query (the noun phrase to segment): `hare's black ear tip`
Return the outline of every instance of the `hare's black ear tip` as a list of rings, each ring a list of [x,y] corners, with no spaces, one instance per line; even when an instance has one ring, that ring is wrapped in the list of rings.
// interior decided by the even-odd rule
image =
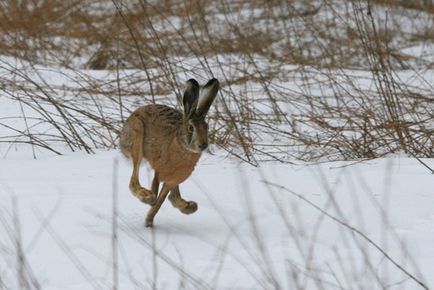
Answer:
[[[194,79],[192,78],[187,81],[187,85],[191,85],[197,87],[199,86],[198,82]]]
[[[219,87],[219,83],[218,79],[214,78],[213,78],[209,80],[206,86],[215,86]]]

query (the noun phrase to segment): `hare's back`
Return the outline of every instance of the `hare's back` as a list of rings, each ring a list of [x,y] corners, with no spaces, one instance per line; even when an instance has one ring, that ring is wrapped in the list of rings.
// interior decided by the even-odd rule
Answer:
[[[140,147],[149,147],[158,147],[162,144],[167,142],[181,125],[183,116],[181,112],[173,108],[163,105],[152,104],[140,107],[133,112],[126,121],[120,133],[120,147],[123,153],[128,156],[130,155],[134,143],[137,138],[142,142],[143,142]]]
[[[132,114],[142,122],[146,136],[146,138],[155,138],[159,136],[169,136],[173,134],[176,130],[180,128],[182,124],[182,120],[183,116],[181,112],[173,108],[163,105],[148,105],[142,107],[138,109]]]
[[[171,107],[165,105],[153,104],[154,105],[149,105],[141,107],[134,112],[135,113],[146,122],[147,125],[162,127],[173,127],[175,128],[180,126],[182,122],[183,114],[178,110]]]

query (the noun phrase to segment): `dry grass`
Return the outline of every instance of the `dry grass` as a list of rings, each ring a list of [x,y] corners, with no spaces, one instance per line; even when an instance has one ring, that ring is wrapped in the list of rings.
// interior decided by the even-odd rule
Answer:
[[[420,71],[432,67],[432,53],[408,54],[405,49],[416,45],[423,46],[432,38],[432,13],[425,1],[415,2],[409,7],[401,1],[247,1],[209,0],[125,1],[43,0],[38,1],[5,1],[1,3],[0,24],[0,54],[27,61],[33,68],[20,72],[4,63],[2,69],[18,76],[14,79],[2,78],[2,95],[20,101],[24,109],[30,107],[38,112],[38,121],[51,126],[50,134],[38,134],[31,128],[16,131],[14,135],[2,137],[0,142],[23,142],[57,151],[51,144],[53,140],[66,143],[70,148],[91,151],[95,148],[116,146],[116,136],[123,119],[138,105],[136,96],[146,96],[140,103],[160,101],[167,97],[180,96],[183,82],[192,76],[202,81],[212,76],[218,77],[223,85],[218,104],[210,116],[212,140],[222,149],[252,164],[257,164],[258,160],[303,160],[373,158],[398,151],[419,157],[433,157],[433,87]],[[74,85],[55,88],[49,83],[35,81],[31,75],[39,70],[33,66],[40,64],[58,69],[67,68],[79,74]],[[109,70],[117,75],[116,79],[103,80],[82,72],[82,69]],[[402,69],[412,72],[423,86],[406,84],[398,72]],[[140,69],[142,74],[125,74],[122,69]],[[56,111],[56,119],[46,113],[47,109]],[[358,71],[363,71],[363,84],[359,80]]]
[[[380,4],[385,6],[388,7],[390,6],[394,7],[394,6],[402,8],[415,10],[424,12],[434,14],[434,5],[431,1],[419,0],[412,1],[394,0],[371,0],[372,3]]]

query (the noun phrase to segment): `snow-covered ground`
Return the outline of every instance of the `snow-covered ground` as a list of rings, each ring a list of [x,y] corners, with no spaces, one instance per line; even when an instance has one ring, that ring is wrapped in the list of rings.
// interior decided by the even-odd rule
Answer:
[[[268,289],[272,288],[299,289],[422,289],[403,270],[430,287],[434,287],[432,271],[434,264],[434,177],[419,161],[399,155],[355,164],[349,162],[287,165],[268,162],[257,168],[217,155],[204,154],[191,178],[180,186],[184,198],[198,202],[199,210],[191,216],[183,215],[166,200],[157,216],[154,229],[144,228],[144,221],[148,206],[139,202],[127,189],[132,166],[116,151],[100,151],[96,154],[72,153],[62,156],[43,156],[36,160],[15,154],[0,161],[0,289],[18,289],[19,265],[17,254],[17,223],[20,227],[22,250],[26,265],[23,275],[35,277],[41,289],[110,289],[114,283],[113,272],[118,274],[120,289]],[[117,193],[117,243],[113,246],[113,190]],[[152,174],[144,164],[141,177],[144,185],[148,187]],[[424,159],[426,165],[434,167],[434,160]],[[118,256],[113,264],[113,248]],[[388,256],[384,255],[375,245],[379,246]],[[12,206],[15,198],[18,206]],[[120,166],[114,165],[117,158]]]

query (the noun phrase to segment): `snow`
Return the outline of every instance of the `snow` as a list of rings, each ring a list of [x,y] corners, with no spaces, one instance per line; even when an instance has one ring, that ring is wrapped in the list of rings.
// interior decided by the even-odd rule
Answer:
[[[112,221],[113,187],[117,191],[118,229],[118,259],[119,289],[176,289],[266,289],[277,283],[285,290],[302,284],[302,289],[318,289],[318,278],[330,289],[337,287],[338,281],[346,288],[351,289],[357,285],[364,289],[379,289],[377,279],[392,289],[417,289],[418,285],[394,266],[377,250],[364,239],[326,216],[302,199],[280,187],[284,187],[362,232],[380,246],[400,265],[429,286],[434,286],[434,278],[431,274],[434,258],[434,216],[432,212],[434,180],[432,174],[416,160],[401,155],[357,163],[343,162],[289,165],[269,162],[254,167],[216,155],[204,155],[194,173],[180,188],[185,199],[198,201],[199,211],[186,217],[166,201],[156,217],[154,229],[144,228],[144,221],[148,206],[139,202],[127,189],[132,166],[116,150],[89,155],[80,152],[61,156],[44,156],[36,160],[11,156],[0,161],[0,210],[2,218],[0,225],[0,277],[3,285],[16,285],[16,248],[13,238],[15,230],[7,230],[5,223],[14,229],[13,214],[19,217],[25,259],[42,289],[109,289],[112,284]],[[152,175],[148,167],[143,164],[141,173],[142,185],[149,186]],[[12,201],[15,197],[19,209],[13,213]],[[424,159],[428,166],[434,167],[434,160]],[[114,167],[115,159],[120,161],[118,167]]]

